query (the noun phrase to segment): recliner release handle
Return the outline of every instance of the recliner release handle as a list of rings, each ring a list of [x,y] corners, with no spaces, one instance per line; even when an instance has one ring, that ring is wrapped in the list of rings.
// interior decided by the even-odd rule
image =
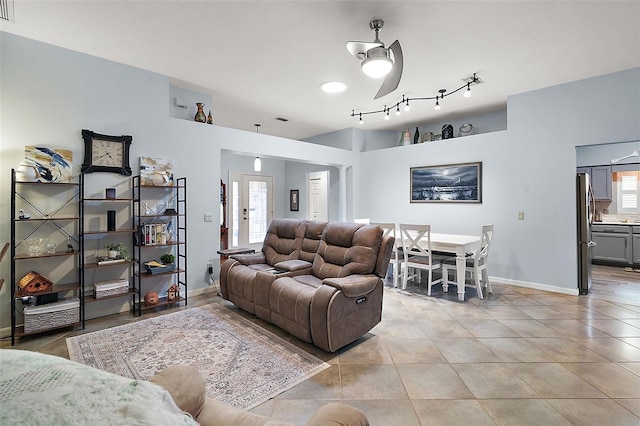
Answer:
[[[361,298],[357,298],[355,302],[356,304],[357,305],[365,303],[367,299],[367,297],[359,297]]]

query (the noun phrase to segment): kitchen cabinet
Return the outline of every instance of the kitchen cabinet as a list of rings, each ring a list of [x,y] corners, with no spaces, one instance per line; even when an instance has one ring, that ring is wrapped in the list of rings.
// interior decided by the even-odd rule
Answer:
[[[590,167],[580,167],[576,169],[578,173],[584,172],[589,174],[590,178],[590,182],[593,192],[595,200],[606,200],[608,201],[612,199],[612,185],[611,166],[592,166]]]
[[[592,259],[595,263],[614,264],[627,266],[634,265],[640,265],[640,226],[636,225],[600,224],[594,224],[592,227],[592,240],[597,244],[592,251]]]
[[[597,245],[593,247],[592,254],[592,259],[597,261],[616,262],[628,264],[632,254],[632,248],[629,242],[629,233],[618,233],[592,232],[592,239]],[[640,245],[639,247],[639,254],[640,252]]]

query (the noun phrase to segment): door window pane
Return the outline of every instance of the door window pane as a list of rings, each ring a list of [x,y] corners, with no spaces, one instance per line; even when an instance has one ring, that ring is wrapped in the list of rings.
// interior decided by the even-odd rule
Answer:
[[[267,198],[267,183],[263,181],[249,181],[248,190],[249,188],[249,224],[249,244],[261,243],[265,237],[267,229],[267,211],[268,207]]]

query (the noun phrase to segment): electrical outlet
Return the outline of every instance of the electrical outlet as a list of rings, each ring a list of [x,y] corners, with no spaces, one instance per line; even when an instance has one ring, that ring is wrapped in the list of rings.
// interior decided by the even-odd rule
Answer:
[[[208,274],[211,275],[214,273],[214,267],[212,262],[208,262],[207,265]]]
[[[524,213],[525,212],[522,211],[518,212],[518,220],[524,220]]]
[[[204,222],[213,222],[213,217],[212,213],[205,213],[204,216]]]

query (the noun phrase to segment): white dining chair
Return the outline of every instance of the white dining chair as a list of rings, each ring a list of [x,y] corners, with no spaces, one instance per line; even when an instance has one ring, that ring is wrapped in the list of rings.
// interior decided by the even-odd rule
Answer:
[[[395,240],[391,255],[390,263],[392,266],[392,272],[394,289],[398,287],[398,279],[402,262],[404,261],[404,257],[402,251],[401,239],[396,237],[396,229],[397,225],[394,223],[370,222],[370,224],[381,227],[383,231],[383,237],[393,237]]]
[[[356,218],[355,220],[354,218],[354,223],[361,224],[369,225],[370,223],[370,219],[368,218]]]
[[[427,294],[431,296],[431,289],[432,285],[442,282],[441,278],[437,280],[433,281],[433,271],[441,267],[441,262],[434,262],[433,255],[431,248],[431,225],[401,224],[399,226],[402,242],[402,248],[404,260],[403,264],[403,281],[402,288],[406,289],[408,280],[416,280],[419,284],[421,281],[421,270],[428,270]],[[414,273],[410,276],[410,268],[414,269]]]
[[[483,300],[483,287],[488,293],[492,293],[492,289],[487,270],[487,263],[489,251],[494,232],[494,225],[485,225],[482,229],[481,243],[476,251],[466,258],[465,273],[465,286],[471,287],[475,287],[479,298]],[[451,257],[442,261],[443,290],[448,288],[448,274],[449,270],[456,271],[456,257]],[[466,284],[466,273],[470,273],[472,282],[471,284]]]

